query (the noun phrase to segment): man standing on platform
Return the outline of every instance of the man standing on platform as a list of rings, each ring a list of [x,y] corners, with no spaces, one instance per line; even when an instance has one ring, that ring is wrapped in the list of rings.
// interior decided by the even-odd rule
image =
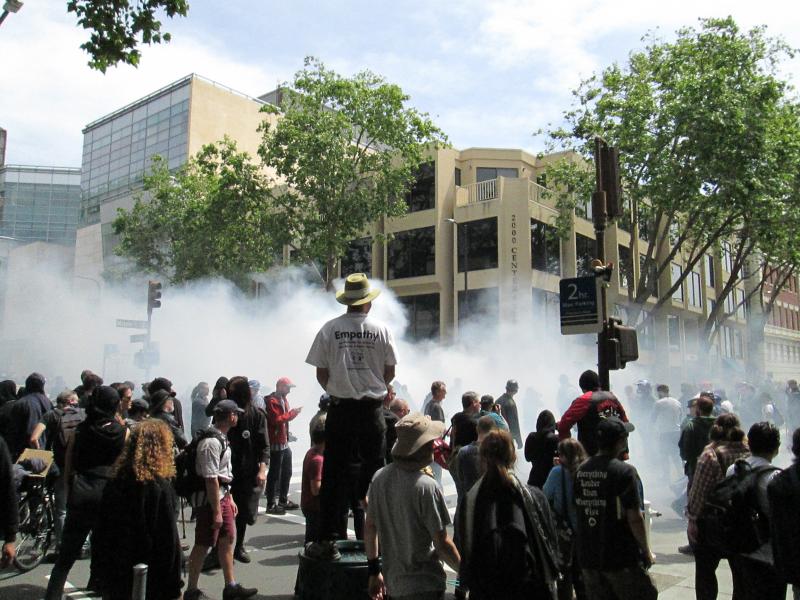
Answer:
[[[323,325],[312,344],[306,362],[316,367],[316,377],[321,386],[331,397],[326,424],[326,442],[321,490],[320,540],[306,547],[306,556],[324,560],[337,560],[341,557],[334,540],[338,537],[340,517],[346,509],[353,483],[352,478],[357,476],[356,489],[359,500],[363,502],[372,476],[384,463],[385,426],[382,404],[388,385],[395,377],[396,353],[392,336],[387,327],[369,317],[371,304],[381,291],[371,289],[369,280],[362,272],[347,277],[343,291],[337,293],[336,301],[347,306],[347,312]],[[359,459],[359,471],[357,475],[351,469],[355,456]]]

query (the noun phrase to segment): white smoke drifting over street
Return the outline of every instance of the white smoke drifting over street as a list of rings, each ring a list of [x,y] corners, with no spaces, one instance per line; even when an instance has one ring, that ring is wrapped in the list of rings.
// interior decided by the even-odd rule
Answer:
[[[189,418],[189,392],[201,380],[213,385],[219,376],[243,375],[262,382],[262,395],[271,392],[278,377],[289,376],[297,385],[289,397],[291,405],[305,408],[292,429],[305,448],[308,421],[316,411],[321,389],[315,379],[314,369],[304,361],[318,327],[344,310],[319,284],[309,282],[309,274],[297,269],[283,269],[265,278],[266,296],[247,298],[225,281],[207,281],[163,288],[162,307],[153,311],[152,339],[160,345],[160,364],[151,370],[148,377],[163,376],[170,378],[184,405],[185,420]],[[565,373],[577,390],[578,375],[587,368],[595,368],[596,358],[592,336],[561,336],[555,326],[528,320],[512,323],[501,320],[500,324],[476,323],[461,333],[459,344],[413,343],[406,339],[407,316],[392,292],[386,288],[373,304],[372,315],[388,324],[397,338],[399,354],[397,373],[401,398],[405,387],[412,409],[419,409],[434,380],[444,380],[449,387],[444,407],[447,418],[461,410],[460,394],[468,390],[500,396],[508,378],[519,380],[518,403],[523,436],[534,430],[538,411],[548,408],[559,418],[564,409],[556,403],[559,376]],[[142,383],[146,372],[134,366],[133,355],[142,345],[130,342],[128,337],[141,331],[116,327],[116,319],[146,319],[146,283],[102,288],[89,281],[67,279],[52,270],[38,268],[28,271],[22,281],[10,281],[4,332],[6,354],[3,370],[20,384],[31,371],[41,371],[51,383],[61,376],[68,387],[77,386],[81,370],[87,368],[103,375],[106,382],[127,380]],[[612,374],[612,386],[622,398],[621,388],[644,375],[632,364],[626,370]],[[529,467],[519,452],[518,467],[526,478]],[[633,463],[640,465],[635,449],[641,442],[633,437]]]

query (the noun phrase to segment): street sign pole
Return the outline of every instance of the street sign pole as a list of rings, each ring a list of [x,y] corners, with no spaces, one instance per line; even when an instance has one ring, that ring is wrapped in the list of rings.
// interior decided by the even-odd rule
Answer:
[[[603,159],[608,155],[602,151],[606,143],[600,138],[596,136],[594,142],[595,155],[596,187],[593,197],[593,218],[595,230],[598,259],[602,266],[606,266],[605,245],[605,231],[607,223],[607,214],[606,193],[603,188]],[[607,286],[603,282],[600,287],[600,299],[603,329],[598,333],[597,343],[598,347],[598,372],[601,390],[610,391],[610,377],[608,359],[606,352],[606,341],[608,334]]]

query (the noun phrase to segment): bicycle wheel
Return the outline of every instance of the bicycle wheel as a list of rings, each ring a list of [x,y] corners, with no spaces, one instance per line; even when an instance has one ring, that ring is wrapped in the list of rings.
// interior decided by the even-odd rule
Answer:
[[[24,572],[34,569],[42,562],[52,542],[53,530],[53,516],[47,504],[40,499],[36,499],[36,504],[28,507],[28,515],[24,522],[20,522],[19,536],[14,563],[17,569]]]

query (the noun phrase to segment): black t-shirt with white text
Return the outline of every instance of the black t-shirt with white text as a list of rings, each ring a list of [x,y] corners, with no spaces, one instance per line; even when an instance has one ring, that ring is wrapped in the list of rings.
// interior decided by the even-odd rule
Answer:
[[[628,524],[626,510],[640,510],[641,503],[636,468],[610,456],[598,455],[587,460],[577,471],[575,485],[575,499],[577,507],[578,525],[577,541],[579,562],[583,569],[616,570],[635,566],[641,562],[640,550]]]

